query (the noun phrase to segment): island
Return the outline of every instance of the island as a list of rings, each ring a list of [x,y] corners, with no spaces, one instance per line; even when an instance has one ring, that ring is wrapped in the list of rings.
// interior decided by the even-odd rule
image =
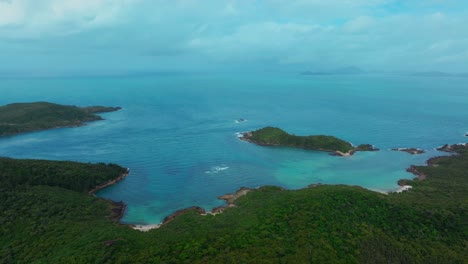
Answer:
[[[50,129],[54,128],[71,127],[83,126],[87,122],[103,120],[103,118],[95,114],[100,113],[116,111],[122,109],[119,107],[107,107],[99,106],[81,107],[44,102],[35,102],[31,103],[17,103],[0,106],[0,136],[9,136],[24,133]]]
[[[425,151],[421,149],[417,148],[392,148],[391,150],[395,151],[399,151],[408,153],[412,155],[422,154],[426,152]]]
[[[242,140],[262,146],[280,146],[322,151],[329,152],[333,155],[342,156],[348,156],[352,155],[357,151],[378,151],[378,149],[369,144],[363,144],[355,147],[350,143],[341,139],[332,136],[322,135],[300,136],[292,135],[281,129],[276,127],[265,127],[254,131],[243,133],[239,138]]]
[[[365,71],[355,66],[351,66],[347,67],[344,67],[326,71],[304,71],[299,74],[303,75],[356,75],[365,73]]]

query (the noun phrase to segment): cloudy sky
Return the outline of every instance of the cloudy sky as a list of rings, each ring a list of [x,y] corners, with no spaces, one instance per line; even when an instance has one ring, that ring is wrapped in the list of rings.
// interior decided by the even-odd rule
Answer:
[[[384,71],[417,71],[440,70],[452,72],[468,72],[468,1],[462,0],[163,0],[0,0],[0,71],[76,72],[83,71],[108,72],[117,71],[198,70],[322,70],[354,65],[367,70]]]

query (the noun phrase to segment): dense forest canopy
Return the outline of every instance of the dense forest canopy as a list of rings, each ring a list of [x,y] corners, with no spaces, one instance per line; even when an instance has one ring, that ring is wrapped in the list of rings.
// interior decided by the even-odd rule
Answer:
[[[297,135],[290,134],[280,128],[272,127],[265,127],[254,131],[246,133],[244,133],[242,139],[259,145],[270,146],[282,146],[299,148],[333,152],[338,151],[344,153],[349,153],[351,154],[355,151],[371,151],[375,150],[371,144],[363,144],[355,147],[350,143],[348,142],[333,136],[323,135],[297,136]]]
[[[466,223],[468,207],[467,187],[468,167],[468,146],[454,148],[458,155],[433,159],[428,166],[418,166],[414,168],[426,176],[425,180],[405,181],[414,187],[406,193],[384,195],[358,187],[321,185],[299,190],[286,190],[276,187],[262,187],[236,200],[236,207],[227,208],[222,214],[201,216],[194,210],[186,212],[160,228],[144,233],[113,221],[113,203],[85,194],[95,184],[101,184],[120,174],[124,169],[115,165],[70,163],[47,161],[0,159],[0,166],[0,245],[0,263],[310,263],[464,263],[468,257],[466,249],[468,232]]]

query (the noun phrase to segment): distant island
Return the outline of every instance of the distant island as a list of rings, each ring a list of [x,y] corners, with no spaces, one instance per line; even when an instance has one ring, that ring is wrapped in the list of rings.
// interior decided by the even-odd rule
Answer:
[[[349,66],[351,67],[344,67],[326,71],[304,71],[299,74],[304,75],[348,75],[361,74],[365,72],[363,70],[359,68],[354,66]]]
[[[423,77],[464,77],[468,77],[468,73],[450,73],[439,71],[426,71],[422,72],[415,72],[410,74],[410,76]]]
[[[122,109],[119,107],[109,107],[99,106],[81,107],[57,104],[46,102],[35,102],[31,103],[17,103],[0,106],[0,136],[8,136],[23,133],[50,129],[54,128],[82,126],[87,122],[103,120],[103,118],[95,114],[100,113],[116,111]]]
[[[343,156],[348,156],[352,155],[357,151],[375,151],[379,150],[368,144],[363,144],[356,147],[348,142],[333,136],[322,135],[298,136],[290,134],[280,128],[272,127],[266,127],[261,129],[241,134],[240,139],[252,143],[263,146],[280,146],[298,148],[330,152],[334,155]]]

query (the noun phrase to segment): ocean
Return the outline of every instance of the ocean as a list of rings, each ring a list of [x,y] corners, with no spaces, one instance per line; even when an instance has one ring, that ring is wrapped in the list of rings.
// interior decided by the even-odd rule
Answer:
[[[130,168],[131,172],[127,178],[115,185],[98,192],[97,196],[127,203],[128,209],[121,222],[135,224],[156,224],[176,210],[196,205],[208,209],[222,205],[223,201],[216,199],[221,195],[234,192],[241,187],[258,187],[264,185],[274,185],[292,189],[303,188],[313,183],[358,185],[376,191],[395,191],[398,179],[414,177],[404,170],[412,164],[421,165],[430,157],[444,154],[434,149],[446,143],[466,142],[468,129],[468,78],[398,76],[394,75],[318,76],[304,76],[293,74],[187,74],[179,73],[126,77],[12,78],[0,77],[0,103],[43,101],[82,106],[98,105],[123,107],[121,111],[103,114],[105,121],[94,122],[82,127],[58,129],[0,138],[0,156],[90,162],[112,162]],[[257,129],[266,126],[276,126],[296,135],[333,135],[356,144],[368,143],[380,148],[380,152],[359,152],[351,157],[335,157],[322,152],[276,147],[262,147],[238,140],[236,133]],[[400,147],[418,147],[426,150],[426,154],[416,155],[388,150]],[[242,118],[247,120],[239,123],[235,121]]]

